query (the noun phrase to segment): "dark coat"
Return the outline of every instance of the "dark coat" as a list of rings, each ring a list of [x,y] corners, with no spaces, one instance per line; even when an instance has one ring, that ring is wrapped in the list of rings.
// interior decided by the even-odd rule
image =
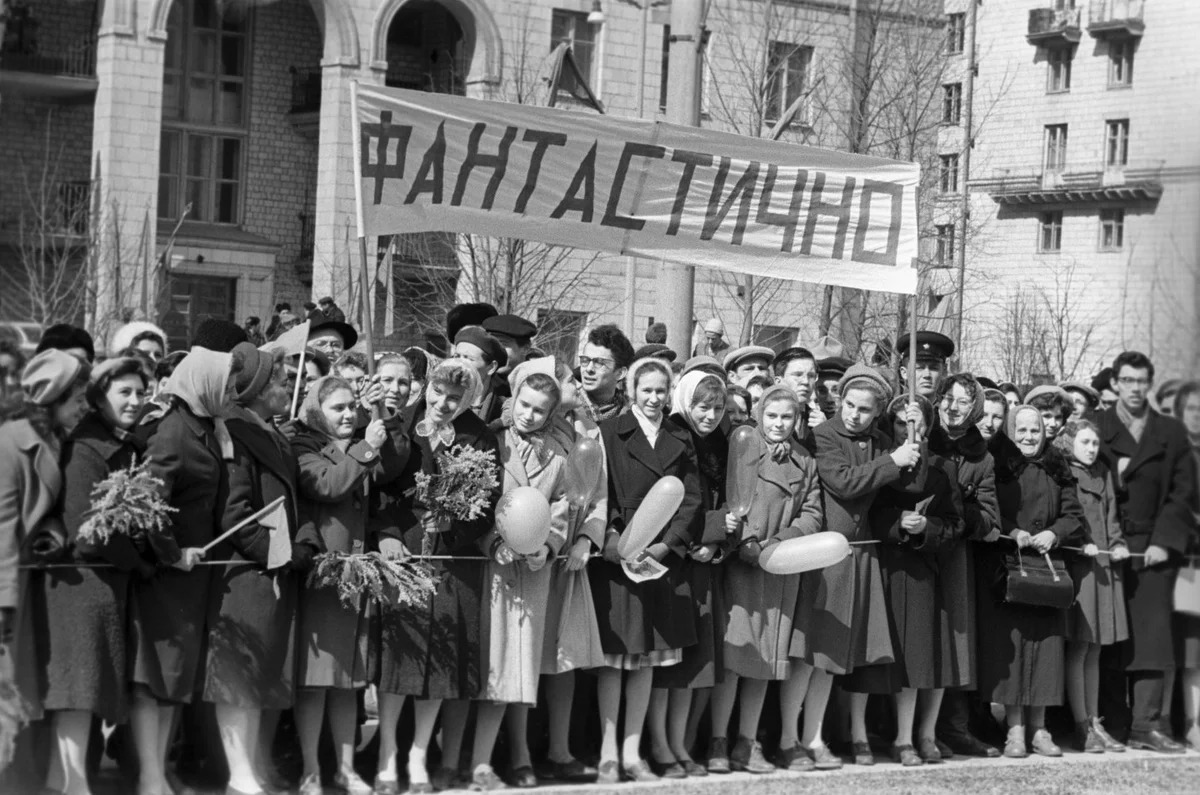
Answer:
[[[482,598],[486,560],[431,561],[440,585],[424,606],[385,608],[382,619],[382,652],[378,685],[381,692],[405,695],[426,699],[471,699],[480,693],[483,652],[482,615],[485,609]],[[386,536],[399,538],[411,553],[462,558],[482,558],[481,539],[493,529],[495,507],[500,496],[499,479],[500,453],[496,437],[473,412],[467,411],[453,421],[456,436],[450,448],[439,447],[439,453],[460,445],[493,453],[497,466],[497,485],[482,516],[472,521],[453,521],[445,532],[427,533],[427,506],[408,492],[415,484],[416,473],[435,474],[438,460],[426,437],[413,437],[412,454],[396,489],[405,496],[395,509],[396,521],[380,531]]]
[[[1032,706],[1054,706],[1062,703],[1064,680],[1064,638],[1067,626],[1067,610],[1003,603],[994,598],[980,600],[979,611],[980,630],[979,689],[983,699],[1002,704]],[[1066,461],[1053,448],[1044,452],[1040,458],[1028,462],[1011,442],[997,461],[997,494],[1001,511],[1002,532],[1011,539],[1019,529],[1034,535],[1046,530],[1054,532],[1058,545],[1083,539],[1084,518],[1073,477]],[[1013,542],[1003,540],[989,551],[987,568],[978,574],[989,583],[996,582],[1003,567],[1002,552],[1015,550]]]
[[[166,534],[152,534],[149,540],[159,567],[154,577],[134,582],[132,606],[132,645],[134,649],[133,683],[145,685],[158,700],[189,703],[200,684],[199,672],[203,659],[211,568],[199,565],[188,573],[169,567],[180,559],[182,548],[203,546],[217,536],[228,490],[228,478],[220,447],[214,435],[212,420],[197,417],[182,402],[162,417],[146,448],[152,474],[162,480],[161,496],[178,511],[173,514]]]
[[[684,482],[685,494],[681,506],[656,541],[666,544],[671,551],[662,563],[673,570],[681,566],[689,549],[698,542],[694,520],[701,503],[700,483],[696,453],[688,431],[664,420],[652,449],[634,414],[626,413],[602,422],[601,433],[608,463],[609,531],[622,532],[651,488],[662,478],[671,474]],[[684,648],[697,642],[695,610],[687,582],[668,574],[659,579],[640,583],[631,581],[620,566],[601,560],[592,564],[589,573],[605,655],[633,655]]]
[[[92,487],[115,471],[135,465],[145,445],[130,434],[119,438],[97,414],[90,414],[72,431],[62,455],[63,481],[62,511],[72,562],[111,564],[114,568],[52,568],[42,574],[46,604],[46,629],[39,641],[44,650],[46,689],[44,705],[47,710],[87,710],[114,724],[125,721],[128,707],[127,629],[131,570],[151,577],[155,568],[141,558],[136,543],[144,547],[146,539],[114,534],[105,545],[93,546],[80,540],[78,534],[92,503]]]
[[[269,528],[256,522],[247,525],[211,551],[211,559],[244,562],[215,569],[210,601],[208,648],[203,700],[254,709],[287,709],[292,703],[294,692],[296,631],[299,577],[286,568],[266,571],[271,541]],[[234,443],[234,460],[228,463],[229,495],[225,505],[220,532],[228,530],[282,496],[288,524],[288,550],[298,529],[297,511],[296,462],[289,443],[277,432],[244,418],[231,418],[226,422]]]
[[[1069,614],[1069,639],[1104,645],[1118,643],[1129,638],[1123,577],[1124,564],[1112,564],[1110,555],[1099,554],[1093,559],[1074,553],[1069,560],[1071,576],[1076,590],[1076,601]],[[1095,543],[1102,552],[1127,545],[1122,536],[1111,474],[1101,464],[1089,469],[1076,462],[1072,462],[1072,470],[1076,478],[1078,495],[1084,512],[1087,542]]]
[[[1121,651],[1127,670],[1168,670],[1175,667],[1176,657],[1172,627],[1173,593],[1181,555],[1186,551],[1195,533],[1192,513],[1196,504],[1196,475],[1185,428],[1178,421],[1150,411],[1140,443],[1135,441],[1112,408],[1098,416],[1101,442],[1101,458],[1117,478],[1117,504],[1121,517],[1123,534],[1131,552],[1141,553],[1154,544],[1173,553],[1170,562],[1149,569],[1133,558],[1125,579],[1130,635],[1128,646]]]

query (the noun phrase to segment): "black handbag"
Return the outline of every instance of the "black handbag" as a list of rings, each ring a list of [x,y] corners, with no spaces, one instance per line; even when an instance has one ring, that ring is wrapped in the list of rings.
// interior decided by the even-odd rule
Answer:
[[[1009,604],[1065,609],[1069,608],[1075,601],[1074,584],[1063,561],[1054,559],[1047,553],[1040,556],[1033,554],[1026,555],[1019,550],[1014,552],[1005,552],[1002,564],[997,576],[996,593],[998,601]]]

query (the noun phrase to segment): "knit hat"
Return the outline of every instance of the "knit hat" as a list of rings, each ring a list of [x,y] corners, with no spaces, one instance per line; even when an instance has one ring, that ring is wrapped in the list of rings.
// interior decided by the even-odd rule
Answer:
[[[67,350],[73,348],[79,348],[85,351],[89,363],[95,359],[95,351],[93,338],[85,329],[64,323],[50,326],[44,330],[41,337],[36,350],[39,353],[50,349]]]
[[[508,361],[507,351],[503,347],[498,340],[481,327],[481,326],[465,326],[458,332],[453,340],[453,344],[464,343],[473,345],[479,349],[500,368],[505,367]]]
[[[269,382],[277,359],[282,359],[284,351],[271,352],[261,351],[248,341],[236,345],[232,352],[235,357],[241,355],[244,361],[243,368],[237,375],[235,383],[235,398],[237,403],[244,405],[251,403],[263,390]]]
[[[839,394],[845,395],[848,390],[854,388],[854,381],[865,381],[880,392],[883,398],[882,402],[884,406],[890,401],[893,393],[890,383],[877,369],[861,363],[857,363],[849,367],[838,383]]]
[[[75,356],[58,349],[49,349],[37,354],[28,362],[21,376],[21,386],[27,401],[39,406],[47,406],[52,404],[64,395],[82,374],[86,374],[90,369],[89,365]]]
[[[718,318],[714,318],[707,321],[704,326],[704,331],[707,333],[711,333],[724,335],[725,331],[722,321]]]
[[[142,321],[133,321],[122,326],[113,333],[109,340],[108,353],[109,357],[115,357],[125,350],[133,345],[133,341],[137,336],[148,332],[155,335],[161,342],[164,355],[169,352],[167,336],[161,328],[153,323]]]
[[[229,353],[240,343],[246,342],[248,338],[244,328],[233,322],[210,317],[202,322],[196,331],[191,342],[191,347],[198,347],[221,353]]]

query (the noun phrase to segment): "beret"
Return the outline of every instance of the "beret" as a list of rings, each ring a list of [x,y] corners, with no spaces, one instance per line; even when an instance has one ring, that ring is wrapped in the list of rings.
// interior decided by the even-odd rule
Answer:
[[[687,360],[684,366],[683,373],[699,370],[711,373],[718,376],[724,380],[726,377],[726,371],[714,357],[706,355],[697,355]]]
[[[892,388],[889,382],[877,369],[861,363],[857,363],[849,367],[838,383],[839,392],[844,395],[853,382],[861,380],[868,382],[880,390],[884,398],[884,403],[890,402],[893,392]]]
[[[489,358],[500,367],[504,367],[507,363],[508,359],[507,353],[499,341],[480,326],[473,326],[463,327],[456,335],[453,341],[455,344],[462,343],[472,344],[478,348]]]
[[[58,349],[48,349],[37,354],[29,360],[22,374],[20,384],[27,400],[35,405],[44,406],[52,404],[63,396],[82,373],[88,372],[89,367],[87,363],[75,356]]]
[[[1100,396],[1099,392],[1089,385],[1081,382],[1066,382],[1061,385],[1062,389],[1068,392],[1075,391],[1085,395],[1092,409],[1098,408],[1100,401]]]
[[[1023,404],[1031,405],[1034,399],[1047,395],[1057,395],[1069,406],[1074,404],[1068,392],[1062,387],[1051,384],[1045,384],[1043,385],[1035,386],[1026,393],[1022,401]]]
[[[714,333],[723,335],[726,332],[722,322],[719,318],[714,318],[707,321],[704,325],[704,331],[707,333]]]
[[[731,351],[725,355],[723,365],[726,370],[733,370],[743,361],[750,358],[765,358],[769,367],[776,357],[773,350],[764,346],[754,345],[740,347]]]
[[[651,343],[643,346],[635,351],[634,361],[650,357],[662,359],[669,362],[674,362],[677,357],[676,352],[665,344]]]
[[[812,352],[815,359],[819,361],[825,359],[842,358],[844,353],[844,346],[841,342],[829,335],[825,335],[815,343],[808,347]]]
[[[527,344],[538,332],[538,327],[530,321],[513,314],[503,314],[484,319],[480,325],[490,334],[497,337],[506,337],[522,344]]]

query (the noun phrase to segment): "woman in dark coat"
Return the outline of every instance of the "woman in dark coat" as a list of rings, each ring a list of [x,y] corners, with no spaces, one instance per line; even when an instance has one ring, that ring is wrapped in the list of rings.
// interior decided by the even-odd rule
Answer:
[[[702,371],[692,371],[682,376],[673,393],[673,411],[666,421],[689,433],[698,460],[701,503],[694,515],[691,537],[696,540],[682,564],[668,575],[688,585],[696,609],[697,643],[684,649],[681,663],[655,669],[649,717],[653,759],[663,777],[674,778],[689,775],[707,775],[706,769],[691,759],[686,741],[690,710],[704,710],[709,690],[723,679],[724,667],[723,652],[726,613],[723,598],[723,562],[728,551],[725,494],[728,447],[728,438],[720,426],[726,403],[725,385],[719,377]]]
[[[645,553],[670,569],[679,568],[696,542],[694,520],[701,503],[698,467],[689,432],[667,421],[672,372],[663,360],[646,358],[633,363],[626,377],[627,393],[633,401],[630,411],[600,424],[609,470],[609,524],[603,554],[605,561],[592,566],[590,580],[606,662],[599,674],[598,697],[603,738],[598,781],[612,784],[622,775],[637,782],[657,779],[641,756],[639,746],[655,667],[681,663],[683,649],[697,643],[696,612],[687,582],[668,574],[653,580],[634,582],[624,573],[618,548],[619,537],[655,482],[670,474],[683,482],[685,493],[680,508]],[[623,751],[618,762],[617,717],[623,700],[625,708]],[[622,699],[622,677],[627,672],[626,680]]]
[[[370,421],[361,439],[356,436],[359,402],[349,383],[333,375],[314,381],[301,408],[300,429],[291,445],[297,456],[300,528],[295,541],[312,547],[315,553],[364,554],[372,545],[367,488],[394,480],[403,470],[407,441],[395,438],[381,418]],[[304,765],[300,795],[319,795],[321,788],[318,746],[327,711],[338,765],[333,784],[355,795],[371,791],[353,768],[357,692],[372,682],[377,671],[377,605],[363,594],[353,606],[343,602],[336,587],[328,585],[303,588],[300,599],[298,688],[296,714]]]
[[[290,402],[283,352],[263,353],[249,343],[240,343],[231,354],[243,364],[236,380],[234,402],[228,413],[227,426],[233,441],[234,458],[227,465],[229,489],[220,529],[223,534],[282,496],[286,526],[276,531],[267,523],[251,522],[212,550],[212,558],[239,562],[216,569],[209,607],[209,629],[203,700],[216,705],[216,718],[230,771],[229,790],[241,793],[260,792],[260,783],[275,778],[269,766],[271,742],[279,712],[292,706],[294,693],[296,620],[300,574],[311,560],[311,547],[293,544],[292,536],[298,528],[296,510],[295,461],[289,442],[269,423],[272,416],[287,412]]]
[[[1033,752],[1048,756],[1062,755],[1045,728],[1045,707],[1062,704],[1064,683],[1064,638],[1067,627],[1067,610],[1007,603],[994,598],[980,600],[981,647],[979,661],[980,691],[984,700],[1005,705],[1009,729],[1004,754],[1010,757],[1027,757],[1025,710],[1028,706]],[[1009,413],[1008,438],[1013,441],[996,462],[997,494],[1001,511],[1002,531],[1020,551],[1037,557],[1069,540],[1083,536],[1083,515],[1068,462],[1047,445],[1039,409],[1020,405]],[[995,583],[1003,567],[1002,548],[994,548],[988,568],[979,575]]]
[[[205,556],[201,548],[216,536],[227,493],[226,462],[233,457],[232,442],[224,422],[231,382],[232,356],[194,347],[173,373],[163,392],[171,396],[171,407],[162,418],[147,447],[150,472],[162,481],[160,495],[175,509],[166,532],[148,536],[158,568],[154,577],[133,583],[131,610],[134,698],[131,724],[139,758],[139,794],[165,792],[164,766],[175,711],[199,690],[211,574],[208,567],[195,565]]]
[[[960,582],[946,578],[960,546],[964,526],[954,464],[934,454],[928,454],[912,475],[912,489],[884,489],[870,509],[872,530],[881,541],[880,564],[885,583],[895,662],[882,668],[883,675],[868,683],[868,691],[896,694],[897,734],[893,749],[893,758],[907,767],[942,761],[935,741],[935,726],[945,688],[967,685],[970,667],[963,664],[967,635],[964,622],[955,624],[955,601],[965,598]],[[896,399],[889,408],[894,440],[900,444],[909,438],[905,408],[911,399],[906,395]],[[915,437],[920,439],[933,422],[933,407],[927,400],[917,397],[922,410]],[[920,694],[920,718],[915,749],[912,737]]]
[[[401,500],[391,521],[381,528],[380,551],[393,556],[422,555],[469,559],[431,562],[439,586],[424,606],[409,605],[383,611],[381,662],[378,680],[380,716],[380,766],[376,781],[377,793],[397,788],[396,728],[405,697],[413,696],[416,722],[413,744],[407,759],[410,792],[432,792],[425,756],[443,700],[466,702],[478,695],[481,687],[482,641],[483,588],[486,565],[478,542],[492,529],[500,477],[479,518],[440,526],[426,505],[412,495]],[[460,360],[446,360],[429,372],[424,408],[417,419],[410,458],[395,491],[402,494],[414,486],[417,473],[433,474],[437,471],[437,456],[460,445],[490,453],[499,468],[499,444],[480,418],[470,410],[482,387],[477,371]],[[444,758],[441,778],[455,776],[462,739],[458,724],[445,721],[443,747],[450,746],[450,760]]]
[[[1185,715],[1186,743],[1192,750],[1200,750],[1200,618],[1182,613],[1175,613],[1175,626],[1181,652],[1182,684]],[[1189,381],[1181,386],[1176,396],[1174,417],[1182,423],[1186,431],[1193,461],[1193,470],[1196,475],[1196,496],[1200,501],[1200,381]],[[1200,549],[1200,511],[1195,516],[1194,534],[1190,551],[1194,556]]]

